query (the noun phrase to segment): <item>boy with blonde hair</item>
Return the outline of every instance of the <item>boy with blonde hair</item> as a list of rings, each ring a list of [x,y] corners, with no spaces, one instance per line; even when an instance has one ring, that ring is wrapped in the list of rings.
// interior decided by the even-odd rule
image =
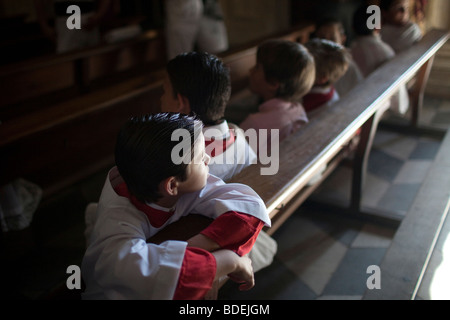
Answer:
[[[306,111],[307,112],[311,112],[326,104],[331,104],[339,100],[339,95],[334,86],[334,85],[347,71],[350,59],[350,56],[346,49],[340,44],[324,39],[312,39],[305,45],[314,57],[316,64],[316,75],[314,85],[309,93],[303,97],[303,105]]]
[[[319,23],[315,32],[315,37],[322,39],[326,39],[334,42],[344,46],[347,40],[345,30],[341,22],[337,19],[332,18],[328,18],[323,20]],[[344,96],[346,94],[354,87],[364,79],[364,78],[359,68],[349,53],[349,63],[347,71],[334,85],[340,97]],[[349,49],[346,50],[350,53]]]
[[[258,112],[249,115],[239,126],[244,130],[250,129],[261,130],[279,130],[279,140],[281,141],[295,132],[308,122],[305,110],[300,102],[304,95],[308,93],[314,83],[315,75],[315,67],[314,58],[302,44],[284,40],[269,40],[258,46],[257,63],[250,71],[250,90],[259,96],[263,102],[258,106]],[[271,140],[270,134],[267,134],[267,146]]]

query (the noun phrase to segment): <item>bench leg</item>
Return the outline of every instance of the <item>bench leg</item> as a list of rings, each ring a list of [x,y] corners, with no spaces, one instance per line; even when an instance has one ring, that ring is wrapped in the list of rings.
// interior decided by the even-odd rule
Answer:
[[[354,155],[352,170],[351,198],[348,210],[350,215],[367,219],[372,221],[390,225],[397,228],[403,218],[395,213],[372,210],[371,211],[362,209],[362,199],[364,183],[366,178],[369,157],[379,122],[383,114],[387,110],[380,110],[367,120],[367,122],[361,127],[360,140]]]
[[[376,124],[378,116],[375,114],[361,127],[360,140],[354,155],[353,163],[350,207],[350,211],[355,213],[360,212],[362,199],[363,188],[368,164],[368,161],[374,138],[376,131]]]
[[[414,85],[410,93],[410,103],[412,115],[411,116],[411,126],[417,128],[420,117],[423,107],[423,102],[425,90],[427,85],[433,63],[434,63],[434,55],[421,67],[416,76],[416,80]]]
[[[383,121],[380,125],[384,129],[405,134],[410,134],[417,135],[417,134],[430,136],[431,138],[443,139],[446,133],[446,130],[425,126],[418,125],[422,113],[425,91],[431,71],[434,61],[435,56],[432,56],[418,71],[414,79],[414,83],[409,91],[409,95],[411,114],[410,122],[407,124],[395,121]]]
[[[387,107],[380,110],[369,118],[362,127],[359,137],[359,141],[355,151],[351,163],[352,173],[351,194],[349,203],[331,203],[317,199],[308,199],[304,205],[325,211],[329,211],[352,218],[372,222],[396,229],[401,223],[403,216],[396,212],[388,212],[375,209],[365,208],[362,207],[362,200],[363,190],[368,164],[370,153],[379,122]]]

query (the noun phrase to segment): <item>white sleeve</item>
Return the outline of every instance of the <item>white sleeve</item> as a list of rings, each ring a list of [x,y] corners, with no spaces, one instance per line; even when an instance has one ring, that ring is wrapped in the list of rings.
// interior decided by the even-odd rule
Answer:
[[[264,222],[266,226],[271,226],[271,222],[265,205],[263,201],[254,190],[248,186],[241,184],[226,184],[217,177],[210,175],[207,185],[202,191],[197,194],[197,200],[194,208],[188,212],[205,215],[214,218],[216,218],[222,214],[231,211],[252,215]]]
[[[155,299],[164,300],[172,299],[176,288],[187,244],[186,242],[172,241],[165,242],[160,245],[146,243],[145,235],[135,222],[130,220],[126,222],[116,219],[101,220],[103,227],[95,230],[95,239],[87,250],[82,262],[82,275],[87,287],[83,299]]]

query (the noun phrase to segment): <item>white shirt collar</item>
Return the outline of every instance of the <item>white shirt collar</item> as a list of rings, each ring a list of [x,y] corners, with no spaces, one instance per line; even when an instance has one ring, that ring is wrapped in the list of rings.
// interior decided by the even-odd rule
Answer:
[[[203,128],[203,133],[205,137],[205,140],[212,140],[212,138],[216,139],[217,140],[221,140],[229,138],[230,134],[229,129],[230,131],[228,124],[226,120],[224,120],[221,124],[210,126],[208,126]]]

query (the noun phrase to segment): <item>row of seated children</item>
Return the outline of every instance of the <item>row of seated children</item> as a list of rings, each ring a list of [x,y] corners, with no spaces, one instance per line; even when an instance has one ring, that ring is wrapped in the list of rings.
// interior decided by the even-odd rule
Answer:
[[[84,299],[203,299],[213,292],[221,278],[227,275],[238,282],[244,282],[240,289],[250,289],[253,285],[253,273],[271,263],[276,250],[276,242],[260,230],[264,225],[271,226],[264,204],[257,194],[247,186],[237,184],[227,185],[220,178],[208,173],[208,165],[217,155],[206,153],[208,143],[220,142],[224,148],[217,147],[210,150],[226,153],[229,146],[234,146],[238,151],[234,156],[247,158],[242,166],[236,167],[211,163],[210,171],[226,179],[252,162],[255,155],[247,145],[241,129],[230,127],[222,116],[230,94],[230,81],[228,71],[217,57],[200,53],[189,53],[180,55],[168,63],[164,85],[164,93],[161,99],[163,111],[173,111],[129,120],[120,133],[116,147],[116,166],[109,173],[98,205],[90,206],[86,212],[88,246],[82,265],[82,272],[86,287]],[[169,227],[172,223],[183,222],[187,215],[200,214],[214,220],[187,239],[167,239],[159,244],[145,242]],[[174,165],[170,154],[176,143],[172,141],[172,133],[179,128],[188,129],[192,137],[191,149],[195,151],[188,165]],[[198,113],[199,119],[182,115],[193,112]],[[216,136],[210,137],[211,127]]]
[[[246,187],[234,184],[229,187],[214,175],[194,181],[194,188],[165,167],[170,166],[169,151],[161,147],[162,133],[152,140],[152,135],[164,125],[169,127],[176,115],[196,113],[204,126],[202,133],[202,146],[205,151],[209,142],[220,144],[212,150],[226,153],[230,146],[235,146],[234,161],[224,164],[213,164],[217,154],[205,154],[200,162],[201,169],[211,162],[210,172],[226,180],[255,161],[256,156],[246,142],[242,129],[227,123],[223,116],[230,94],[229,72],[217,57],[203,53],[187,53],[178,56],[168,63],[161,102],[163,115],[132,120],[123,129],[118,140],[116,150],[116,167],[109,173],[99,204],[86,211],[88,246],[83,262],[83,275],[86,285],[85,298],[203,298],[218,280],[218,276],[213,277],[206,272],[199,277],[198,267],[213,269],[211,256],[204,252],[187,252],[186,243],[175,246],[169,241],[159,245],[144,243],[148,239],[185,215],[197,212],[215,219],[213,223],[187,242],[188,246],[195,245],[208,251],[230,249],[240,255],[249,253],[256,271],[270,264],[276,251],[276,243],[261,231],[263,225],[270,225],[265,208],[258,196]],[[286,98],[293,95],[299,99],[311,89],[315,78],[314,58],[302,45],[286,41],[273,40],[262,45],[260,53],[266,49],[272,65],[278,66],[280,61],[285,61],[286,68],[281,71],[293,74],[289,80],[279,72],[270,85],[266,80],[266,70],[257,66],[252,72],[252,89],[265,82],[271,90],[259,91],[268,101],[273,100],[281,105],[282,110],[297,113],[297,117],[284,117],[285,121],[276,127],[272,124],[265,127],[281,129],[288,125],[286,136],[294,131],[292,122],[302,122],[307,117],[299,102],[284,108]],[[170,259],[177,260],[177,266],[172,273],[160,268],[161,264],[170,263],[163,258],[170,255],[172,249],[177,253]],[[275,120],[285,116],[276,109],[267,120]],[[123,276],[117,278],[111,265],[123,269]],[[165,280],[165,289],[159,288],[157,279],[160,274]],[[299,61],[296,69],[290,63],[293,59]],[[142,265],[150,266],[150,270],[142,269]],[[165,141],[172,149],[174,143]],[[129,238],[136,239],[130,245]],[[182,272],[178,277],[173,275]]]

